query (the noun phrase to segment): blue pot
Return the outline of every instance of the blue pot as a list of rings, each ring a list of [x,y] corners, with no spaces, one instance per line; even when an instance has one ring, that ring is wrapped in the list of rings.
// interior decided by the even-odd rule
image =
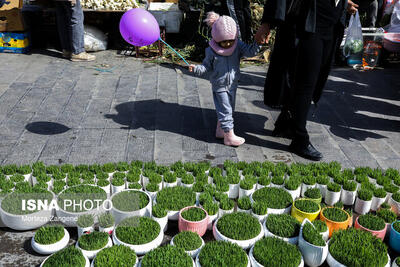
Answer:
[[[400,233],[395,230],[393,226],[394,223],[398,222],[400,221],[396,221],[393,223],[391,225],[390,234],[389,243],[390,247],[397,252],[400,253]]]

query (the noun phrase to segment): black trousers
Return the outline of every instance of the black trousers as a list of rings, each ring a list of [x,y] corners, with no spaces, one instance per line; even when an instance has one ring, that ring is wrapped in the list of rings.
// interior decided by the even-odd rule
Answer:
[[[309,141],[309,136],[306,127],[307,119],[313,96],[321,70],[327,67],[331,64],[330,56],[335,44],[335,40],[323,37],[317,33],[315,34],[310,34],[300,39],[297,48],[297,55],[294,74],[294,80],[291,103],[289,107],[293,117],[292,124],[295,136],[293,142],[306,145]]]

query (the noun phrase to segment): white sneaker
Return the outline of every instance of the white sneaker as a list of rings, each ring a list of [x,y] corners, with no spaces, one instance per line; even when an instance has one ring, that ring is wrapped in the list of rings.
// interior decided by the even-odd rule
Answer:
[[[70,60],[74,62],[82,62],[86,61],[86,62],[90,61],[94,61],[96,58],[96,56],[89,54],[85,52],[81,52],[83,53],[76,54],[72,54]]]

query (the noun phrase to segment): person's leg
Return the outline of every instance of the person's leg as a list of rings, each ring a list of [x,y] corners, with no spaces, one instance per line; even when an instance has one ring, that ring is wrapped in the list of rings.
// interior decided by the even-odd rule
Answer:
[[[244,143],[245,141],[244,139],[236,136],[233,131],[234,126],[232,106],[231,105],[231,97],[229,91],[223,91],[221,92],[213,92],[213,97],[217,115],[218,120],[224,133],[224,144],[231,146],[238,146]]]
[[[300,40],[298,47],[298,53],[295,70],[294,91],[294,96],[292,100],[292,105],[291,110],[293,111],[294,137],[290,147],[292,151],[301,156],[315,160],[321,159],[322,155],[310,144],[309,137],[306,127],[307,119],[313,95],[323,61],[324,49],[324,42],[315,34],[307,38]]]
[[[64,1],[55,1],[56,5],[56,15],[57,27],[59,35],[61,46],[63,50],[63,54],[65,57],[67,52],[71,53],[72,51],[71,41],[69,31],[69,27],[68,20],[69,22],[71,16],[70,9],[70,2]]]
[[[80,1],[81,0],[76,0],[76,4],[71,7],[71,17],[69,27],[70,25],[70,33],[72,44],[72,52],[73,54],[71,58],[72,61],[91,61],[95,60],[95,55],[90,55],[85,52],[84,45],[84,16]]]
[[[377,19],[378,13],[378,0],[375,0],[370,3],[370,4],[367,11],[367,23],[366,21],[367,27],[375,27]]]

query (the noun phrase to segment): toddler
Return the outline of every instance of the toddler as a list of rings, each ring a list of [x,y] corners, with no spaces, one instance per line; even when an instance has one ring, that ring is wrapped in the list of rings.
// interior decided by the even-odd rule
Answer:
[[[256,55],[259,50],[259,46],[255,43],[248,45],[239,40],[237,26],[234,20],[228,16],[220,16],[213,12],[209,12],[205,21],[212,29],[212,39],[209,43],[209,47],[205,50],[205,58],[201,65],[190,65],[188,70],[198,76],[209,73],[212,86],[214,102],[218,119],[216,131],[216,138],[220,139],[224,139],[224,144],[228,146],[241,146],[246,140],[235,135],[234,130],[234,125],[233,114],[235,107],[235,98],[238,85],[238,81],[240,74],[240,59],[243,57],[251,57]]]

